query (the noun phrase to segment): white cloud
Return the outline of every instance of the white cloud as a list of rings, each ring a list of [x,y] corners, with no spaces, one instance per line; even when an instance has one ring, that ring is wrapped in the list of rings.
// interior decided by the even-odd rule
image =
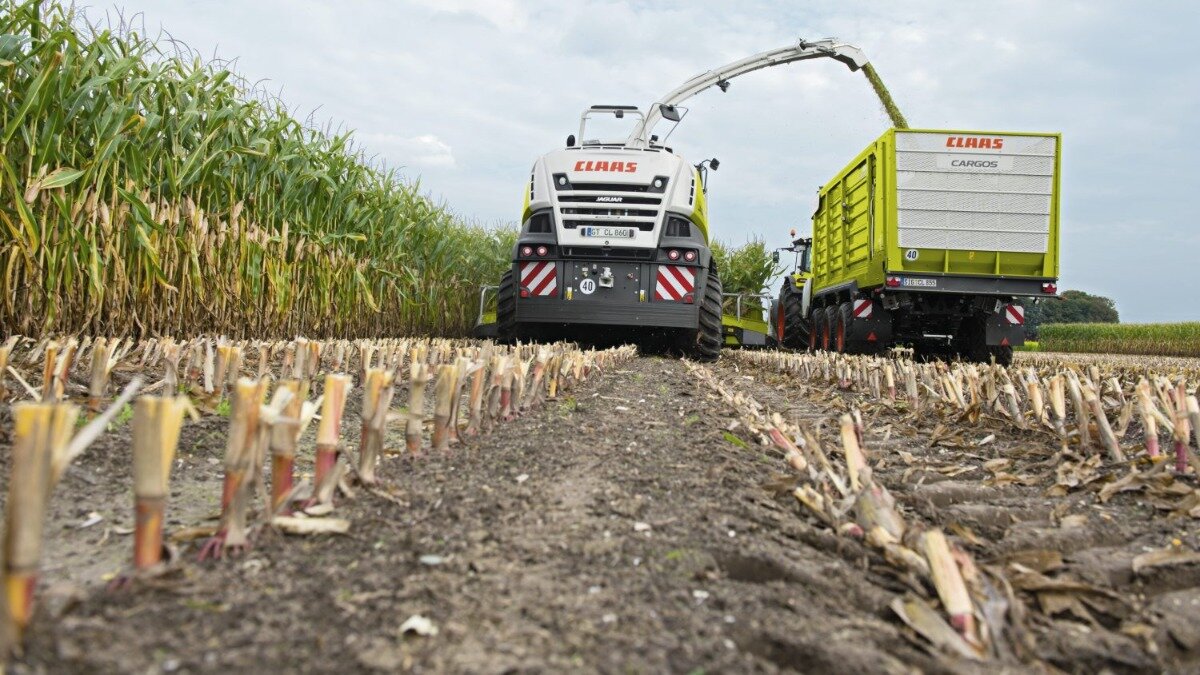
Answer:
[[[453,168],[456,163],[452,148],[433,134],[424,134],[410,137],[386,133],[360,133],[354,134],[359,143],[364,145],[370,151],[379,152],[389,165],[422,168]]]

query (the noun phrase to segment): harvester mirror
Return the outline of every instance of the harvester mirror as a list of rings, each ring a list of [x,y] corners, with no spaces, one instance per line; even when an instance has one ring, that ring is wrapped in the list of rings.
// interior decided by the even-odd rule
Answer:
[[[677,122],[681,121],[682,117],[678,109],[672,105],[660,104],[659,109],[660,113],[664,119],[673,122]]]
[[[772,252],[772,260],[774,264],[778,264],[780,261],[780,254],[778,250]]]
[[[575,135],[571,134],[572,135],[568,135],[566,142],[566,147],[574,147],[575,145],[576,139]]]
[[[720,163],[718,159],[713,157],[710,163],[710,166],[712,170],[718,170],[719,168]]]

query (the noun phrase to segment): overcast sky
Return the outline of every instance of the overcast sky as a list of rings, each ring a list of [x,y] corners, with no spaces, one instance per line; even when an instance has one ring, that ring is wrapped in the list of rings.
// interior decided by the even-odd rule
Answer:
[[[861,47],[877,67],[913,127],[1063,132],[1061,285],[1114,297],[1124,321],[1200,320],[1200,229],[1198,223],[1200,108],[1200,2],[1176,2],[764,2],[755,0],[663,2],[471,0],[120,0],[119,6],[138,13],[152,33],[162,29],[204,54],[237,59],[237,71],[279,93],[294,111],[356,130],[359,141],[465,218],[489,224],[515,221],[530,166],[537,155],[560,146],[577,127],[580,110],[593,103],[646,105],[695,74],[744,56],[806,38],[835,36]],[[812,61],[761,71],[736,80],[725,95],[714,89],[690,101],[690,113],[671,141],[691,161],[717,156],[722,166],[711,178],[710,203],[714,236],[735,244],[757,234],[773,245],[785,245],[790,226],[806,232],[818,188],[890,125],[863,77],[834,62]],[[96,4],[90,14],[100,16],[108,6]]]

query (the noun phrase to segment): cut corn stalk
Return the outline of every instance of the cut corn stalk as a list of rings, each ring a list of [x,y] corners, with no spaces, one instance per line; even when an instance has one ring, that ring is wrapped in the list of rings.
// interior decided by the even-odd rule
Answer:
[[[170,472],[187,404],[185,398],[142,396],[135,402],[132,423],[135,512],[134,567],[142,571],[161,563],[163,547],[163,524]]]

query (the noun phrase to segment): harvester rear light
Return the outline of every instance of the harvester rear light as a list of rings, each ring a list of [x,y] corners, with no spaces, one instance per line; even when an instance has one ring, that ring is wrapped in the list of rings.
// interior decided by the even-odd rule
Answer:
[[[680,257],[680,251],[673,249],[668,251],[667,255],[670,260],[678,260]]]
[[[695,299],[694,294],[690,293],[684,295],[682,301],[687,304],[694,304]]]
[[[529,257],[533,255],[533,248],[529,246],[523,246],[521,249],[521,255],[524,257]]]
[[[544,246],[538,246],[536,250],[538,256],[543,257],[548,254],[548,247]]]
[[[901,278],[893,276],[886,277],[886,286],[890,288],[895,288],[901,286]]]
[[[529,298],[531,294],[528,288],[522,287],[520,290],[520,298]]]
[[[697,255],[695,251],[688,250],[683,255],[684,260],[688,262],[692,262],[696,260]]]
[[[1043,293],[1050,294],[1057,294],[1058,289],[1056,283],[1051,282],[1047,282],[1042,284],[1042,289]]]

